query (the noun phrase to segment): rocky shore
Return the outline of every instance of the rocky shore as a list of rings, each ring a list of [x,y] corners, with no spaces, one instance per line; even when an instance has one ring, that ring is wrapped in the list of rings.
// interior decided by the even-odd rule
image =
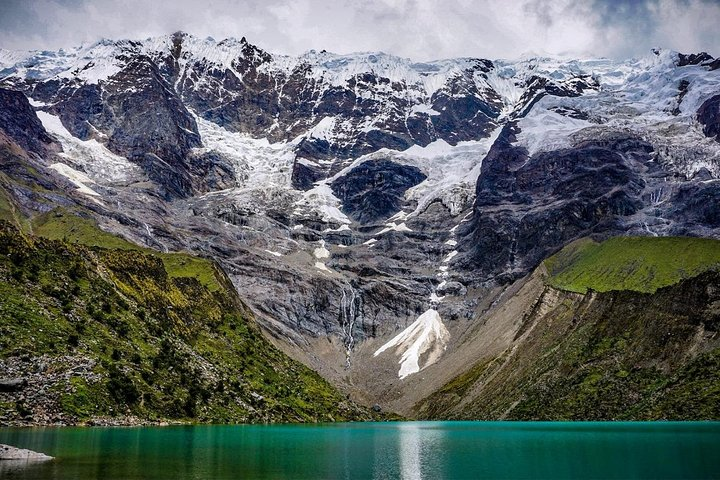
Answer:
[[[97,375],[91,371],[95,364],[92,359],[82,356],[64,356],[52,358],[47,355],[36,357],[26,355],[0,360],[0,364],[9,376],[0,378],[0,426],[19,427],[44,426],[161,426],[184,423],[179,421],[157,420],[144,419],[131,415],[120,414],[116,416],[100,416],[82,420],[64,412],[60,403],[60,395],[71,393],[73,383],[71,378],[78,378],[87,381],[98,381]]]

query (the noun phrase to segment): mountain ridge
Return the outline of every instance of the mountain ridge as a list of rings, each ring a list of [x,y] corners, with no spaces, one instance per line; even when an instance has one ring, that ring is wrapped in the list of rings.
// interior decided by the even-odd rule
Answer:
[[[23,150],[16,130],[3,128],[16,142],[0,153],[20,150],[13,167],[1,165],[9,179],[12,204],[29,217],[41,215],[58,205],[72,206],[95,220],[102,229],[161,252],[186,251],[217,259],[274,343],[368,405],[381,403],[408,415],[414,394],[425,375],[453,362],[459,339],[472,330],[481,310],[496,301],[503,304],[540,263],[569,243],[588,236],[601,240],[613,236],[720,236],[716,209],[720,172],[720,145],[716,140],[717,100],[720,84],[715,58],[660,50],[638,61],[532,59],[514,62],[466,61],[451,74],[428,72],[420,83],[367,67],[378,64],[392,74],[391,57],[363,55],[356,65],[343,56],[314,52],[314,64],[282,60],[274,70],[273,57],[243,41],[222,44],[173,34],[159,38],[162,45],[149,54],[128,41],[119,57],[112,41],[97,45],[97,58],[82,59],[70,70],[49,53],[2,68],[0,88],[21,91],[26,98],[14,122],[40,123],[57,151]],[[420,355],[417,372],[398,379],[397,364],[404,351],[374,352],[431,310],[446,346],[429,364]],[[193,57],[193,41],[208,48],[215,63]],[[53,75],[45,78],[34,73],[44,68]],[[33,188],[32,182],[42,182],[46,190]]]

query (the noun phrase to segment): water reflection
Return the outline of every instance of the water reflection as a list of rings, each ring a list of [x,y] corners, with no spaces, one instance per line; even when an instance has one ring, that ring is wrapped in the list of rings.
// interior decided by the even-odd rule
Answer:
[[[44,461],[13,460],[2,460],[0,463],[0,479],[7,479],[20,478],[29,475],[34,475],[37,470],[42,468]]]
[[[400,477],[404,480],[420,480],[424,478],[443,478],[445,458],[444,453],[444,444],[446,429],[437,428],[437,424],[428,422],[400,423],[398,430],[398,449],[400,469]]]
[[[404,480],[422,480],[421,465],[421,432],[419,427],[414,424],[403,424],[399,430],[399,448],[401,472],[401,478]]]

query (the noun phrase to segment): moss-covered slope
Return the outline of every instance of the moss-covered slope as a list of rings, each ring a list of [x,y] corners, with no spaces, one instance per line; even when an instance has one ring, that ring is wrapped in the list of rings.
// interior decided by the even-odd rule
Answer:
[[[720,241],[706,238],[674,237],[613,237],[599,244],[589,239],[582,239],[569,245],[548,259],[544,263],[550,273],[549,284],[560,289],[574,292],[585,293],[590,289],[601,292],[616,290],[628,290],[651,293],[662,287],[678,283],[682,279],[693,277],[704,271],[720,266]]]
[[[69,243],[111,249],[140,251],[153,256],[161,260],[169,276],[176,278],[187,277],[195,278],[212,292],[221,288],[216,271],[213,264],[205,259],[192,255],[178,252],[170,253],[165,253],[139,246],[124,239],[99,229],[94,221],[90,218],[82,215],[81,211],[75,212],[65,209],[56,208],[47,213],[34,217],[30,223],[29,229],[34,235],[53,240],[58,240]]]
[[[353,404],[313,371],[289,358],[266,341],[224,274],[209,261],[183,255],[155,255],[144,251],[90,247],[23,234],[8,222],[0,222],[0,364],[1,376],[20,379],[26,384],[9,392],[0,392],[0,423],[73,423],[100,417],[133,417],[143,420],[171,419],[218,422],[351,420],[369,418],[367,411]]]
[[[578,420],[637,419],[720,419],[720,274],[714,268],[719,242],[711,240],[676,239],[616,239],[600,244],[573,245],[551,259],[549,283],[515,326],[514,339],[502,354],[488,357],[479,352],[477,362],[417,406],[421,418]],[[589,288],[607,292],[573,293]],[[636,290],[654,290],[648,294]]]

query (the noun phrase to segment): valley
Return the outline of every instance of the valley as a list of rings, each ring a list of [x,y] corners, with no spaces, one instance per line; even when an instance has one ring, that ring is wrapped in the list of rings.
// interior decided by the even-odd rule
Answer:
[[[0,361],[24,375],[49,358],[70,358],[63,368],[72,371],[79,356],[98,381],[120,368],[125,386],[139,395],[88,409],[81,399],[57,400],[68,422],[124,412],[147,419],[180,418],[214,422],[367,419],[379,413],[433,419],[717,419],[717,269],[720,258],[718,103],[720,84],[718,61],[709,55],[658,50],[625,62],[598,58],[527,57],[512,61],[464,58],[420,63],[382,53],[336,54],[312,51],[296,57],[268,53],[243,39],[216,41],[179,32],[145,40],[106,40],[59,52],[0,50],[0,216],[6,241],[54,259],[63,251],[91,266],[86,274],[128,305],[110,304],[110,316],[123,318],[135,336],[124,339],[107,318],[95,319],[87,308],[97,294],[80,285],[78,307],[44,290],[57,269],[30,274],[12,261],[4,263],[4,308],[43,310],[28,323],[8,313]],[[162,389],[145,379],[163,340],[200,361],[185,378],[156,379]],[[173,392],[197,373],[204,386],[213,368],[213,393]],[[29,325],[58,332],[41,342],[23,337]],[[6,399],[5,418],[38,418]],[[76,333],[71,316],[85,317],[90,329]],[[245,342],[256,346],[250,354],[230,351]],[[182,313],[161,316],[158,301]],[[196,331],[176,332],[177,322],[195,325]],[[188,407],[166,405],[167,396],[179,398]],[[237,372],[249,372],[247,382],[229,380]]]

